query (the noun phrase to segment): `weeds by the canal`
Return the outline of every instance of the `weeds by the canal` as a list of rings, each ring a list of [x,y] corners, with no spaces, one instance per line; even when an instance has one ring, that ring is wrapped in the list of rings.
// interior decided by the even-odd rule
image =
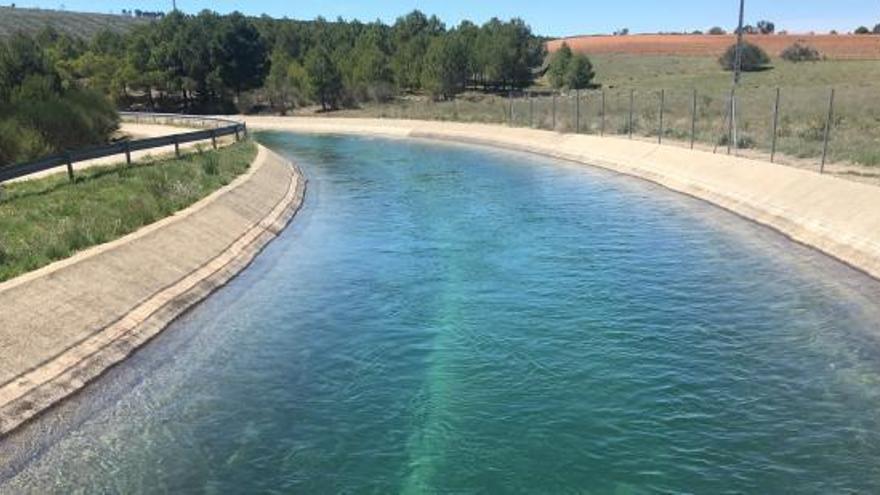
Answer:
[[[0,201],[0,282],[72,255],[80,250],[116,239],[167,216],[192,204],[228,183],[247,170],[256,153],[256,147],[251,142],[243,142],[215,151],[198,150],[179,159],[170,158],[150,160],[130,166],[118,165],[77,170],[76,182],[70,183],[64,173],[44,178],[5,185]]]

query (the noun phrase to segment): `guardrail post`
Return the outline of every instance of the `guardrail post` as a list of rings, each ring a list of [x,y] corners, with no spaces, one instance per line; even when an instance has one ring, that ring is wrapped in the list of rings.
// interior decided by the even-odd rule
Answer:
[[[828,152],[828,147],[831,133],[831,129],[833,122],[833,111],[835,95],[835,89],[832,87],[830,94],[829,103],[824,136],[822,159],[820,169],[820,174],[824,172],[824,168],[826,163]]]
[[[236,125],[235,128],[235,142],[239,142],[240,138],[239,133],[239,125]]]
[[[217,149],[216,133],[216,129],[212,127],[211,132],[211,137],[212,145],[213,149]]]
[[[600,136],[604,136],[605,132],[606,120],[606,94],[604,88],[601,93],[601,117],[600,132]]]
[[[697,101],[697,90],[694,88],[692,97],[691,120],[690,145],[690,149],[694,148],[696,125]]]
[[[662,140],[664,128],[664,118],[665,96],[665,89],[661,89],[660,96],[659,122],[658,133],[658,144],[662,144]]]
[[[126,163],[130,166],[131,164],[131,146],[130,141],[126,141],[125,146]]]
[[[73,167],[72,156],[70,152],[66,152],[66,162],[67,170],[70,182],[75,182],[75,179]]]
[[[781,93],[780,88],[776,88],[776,95],[774,107],[772,127],[771,146],[771,155],[770,159],[771,163],[775,161],[775,157],[777,145],[778,125],[778,118],[780,105]]]
[[[179,139],[178,135],[174,134],[174,142],[175,154],[176,158],[180,158]]]

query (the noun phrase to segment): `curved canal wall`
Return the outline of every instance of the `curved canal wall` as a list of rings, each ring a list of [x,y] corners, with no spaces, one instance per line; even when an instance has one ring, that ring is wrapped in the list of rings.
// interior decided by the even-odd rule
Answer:
[[[776,230],[803,244],[810,246],[880,279],[880,188],[806,170],[749,159],[619,138],[564,134],[549,131],[493,125],[439,122],[368,119],[272,117],[246,117],[247,125],[253,129],[370,135],[405,138],[427,138],[492,146],[534,153],[600,167],[651,181],[668,188],[709,202]]]
[[[186,209],[113,242],[91,248],[72,257],[0,284],[0,437],[85,386],[162,331],[174,319],[239,273],[287,224],[302,204],[306,182],[298,168],[261,146],[248,173]]]

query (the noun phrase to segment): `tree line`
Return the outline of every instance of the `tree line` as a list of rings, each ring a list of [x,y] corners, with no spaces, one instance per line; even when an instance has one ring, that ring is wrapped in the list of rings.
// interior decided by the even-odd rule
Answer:
[[[403,94],[418,93],[445,100],[467,90],[498,92],[526,88],[537,76],[545,55],[544,43],[521,19],[493,19],[479,26],[466,20],[453,28],[416,10],[391,23],[316,19],[312,21],[247,17],[237,12],[225,16],[206,10],[192,16],[176,10],[124,34],[105,29],[86,41],[47,27],[35,35],[18,34],[0,43],[0,164],[31,159],[44,154],[108,141],[118,125],[114,108],[197,113],[226,113],[267,109],[283,113],[298,106],[316,104],[327,110],[373,101],[386,101]]]
[[[207,10],[191,16],[176,10],[149,24],[137,26],[125,34],[104,30],[88,41],[77,40],[48,28],[38,36],[60,72],[68,79],[108,95],[119,107],[196,112],[223,112],[246,111],[254,99],[282,112],[298,105],[317,103],[327,110],[366,101],[383,101],[400,94],[421,92],[439,99],[450,98],[465,90],[504,91],[530,86],[545,55],[544,44],[520,18],[504,21],[495,18],[480,26],[467,21],[449,29],[436,17],[416,11],[399,18],[394,24],[318,20],[312,21],[246,17],[238,12],[223,16]]]
[[[59,64],[62,56],[44,38],[35,39],[22,35],[15,35],[5,41],[0,40],[0,166],[28,160],[69,149],[106,142],[118,127],[118,115],[110,100],[100,93],[82,86],[68,77]]]

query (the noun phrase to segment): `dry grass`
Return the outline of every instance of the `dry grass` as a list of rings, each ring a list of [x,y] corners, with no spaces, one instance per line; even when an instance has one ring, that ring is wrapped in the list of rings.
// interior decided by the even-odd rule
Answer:
[[[753,156],[768,159],[772,141],[773,106],[777,87],[781,88],[782,96],[778,130],[777,157],[781,162],[816,167],[821,154],[830,87],[836,88],[835,114],[828,159],[847,169],[880,166],[880,62],[856,61],[830,61],[797,64],[774,60],[774,69],[745,75],[738,96],[739,142]],[[721,70],[714,59],[689,57],[660,57],[621,55],[603,55],[592,58],[598,74],[596,82],[604,89],[581,92],[579,132],[596,134],[602,131],[601,97],[604,90],[606,100],[604,129],[607,134],[628,135],[630,90],[634,91],[634,137],[655,138],[659,131],[660,88],[665,88],[663,139],[689,145],[693,91],[697,90],[696,144],[726,151],[726,119],[731,75]],[[340,112],[335,115],[499,123],[509,123],[509,101],[502,96],[469,94],[449,102],[433,102],[426,98],[405,98],[383,105],[371,104],[359,109]],[[554,126],[552,97],[518,98],[513,101],[513,124],[574,133],[576,126],[576,105],[573,93],[557,97]]]

